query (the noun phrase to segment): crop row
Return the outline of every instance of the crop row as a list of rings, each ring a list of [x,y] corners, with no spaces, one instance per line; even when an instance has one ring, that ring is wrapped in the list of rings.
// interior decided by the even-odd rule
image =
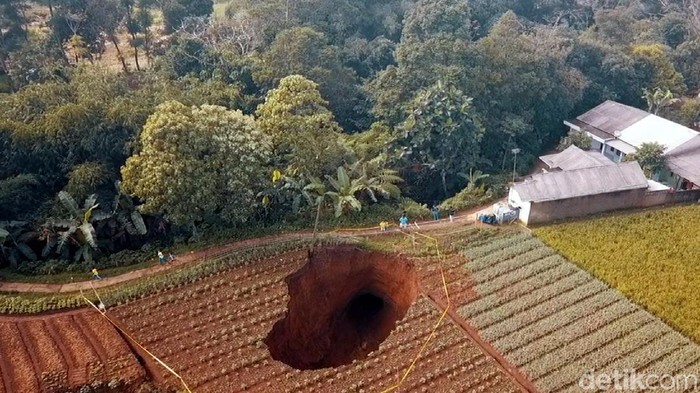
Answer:
[[[496,276],[490,279],[486,280],[481,277],[484,271],[471,274],[480,281],[476,286],[476,290],[483,296],[488,295],[505,288],[510,288],[526,279],[537,275],[547,270],[554,268],[565,268],[572,273],[577,269],[570,264],[562,264],[560,255],[540,255],[539,249],[519,257],[525,265],[505,273]]]
[[[607,288],[601,283],[592,281],[568,291],[561,293],[554,297],[537,301],[539,298],[536,296],[528,295],[523,297],[524,301],[520,303],[516,301],[511,304],[518,303],[515,307],[509,308],[510,304],[503,306],[498,308],[499,311],[501,308],[514,311],[510,318],[506,321],[493,322],[493,319],[484,318],[490,324],[487,329],[483,318],[478,318],[482,324],[482,328],[485,332],[485,337],[492,340],[502,337],[507,334],[521,329],[544,318],[561,309],[570,306],[582,303],[599,293],[603,292]],[[583,308],[578,308],[584,313],[589,311]],[[527,312],[522,312],[522,307],[527,307]]]
[[[139,304],[129,308],[128,312],[121,312],[124,317],[138,316],[145,320],[151,320],[151,315],[169,304],[176,303],[181,307],[185,306],[184,302],[198,299],[202,296],[212,296],[221,297],[223,292],[227,294],[227,300],[234,299],[249,292],[254,289],[260,288],[262,283],[272,284],[282,280],[290,272],[291,268],[290,264],[302,261],[300,260],[287,261],[292,258],[285,258],[283,261],[277,262],[278,258],[274,258],[275,263],[270,263],[269,257],[262,265],[268,268],[267,271],[274,271],[281,270],[278,274],[267,280],[256,279],[257,283],[248,283],[237,281],[236,277],[239,274],[231,274],[231,272],[240,271],[246,272],[246,269],[233,268],[230,272],[220,272],[213,276],[218,279],[208,280],[205,285],[196,285],[188,284],[183,286],[176,291],[166,292],[156,297],[152,297],[145,301],[139,302]]]
[[[499,322],[516,314],[527,310],[543,302],[573,290],[575,299],[586,297],[596,292],[603,291],[605,287],[602,283],[591,281],[589,276],[583,272],[579,272],[569,276],[521,296],[510,298],[505,298],[506,302],[500,304],[496,304],[490,309],[479,314],[474,315],[469,317],[478,327],[483,328]],[[463,308],[460,313],[466,316],[470,313],[466,313]]]
[[[626,299],[619,293],[525,234],[511,234],[480,246],[463,250],[463,254],[472,258],[467,264],[479,298],[460,308],[458,312],[478,328],[481,336],[491,341],[498,350],[505,354],[511,363],[521,368],[542,391],[576,391],[576,383],[582,374],[590,369],[639,369],[646,368],[672,374],[700,362],[699,347]]]
[[[9,380],[14,388],[21,392],[36,392],[40,390],[32,362],[29,354],[22,340],[20,332],[14,323],[0,323],[0,342],[3,342],[0,346],[0,356],[5,367],[2,367],[3,374],[3,379]],[[4,368],[9,365],[9,369]]]
[[[667,333],[669,329],[660,329],[658,324],[651,323],[642,326],[615,340],[602,347],[596,349],[582,357],[570,362],[558,369],[556,373],[550,374],[538,381],[538,385],[549,391],[553,391],[561,388],[569,384],[575,384],[585,372],[591,369],[599,370],[612,361],[626,356],[635,349],[641,347],[646,343],[655,339]]]
[[[496,278],[493,282],[493,286],[486,283],[476,287],[476,291],[481,297],[465,306],[460,309],[460,313],[465,316],[470,317],[485,312],[506,302],[544,287],[578,272],[575,269],[560,265],[561,266],[555,266],[536,275],[508,287],[502,287]],[[547,261],[541,260],[546,264],[555,263],[557,259],[553,258]]]
[[[602,325],[636,310],[636,308],[628,302],[620,301],[620,295],[611,290],[607,290],[581,302],[562,309],[553,309],[554,313],[527,326],[516,329],[507,329],[513,332],[498,338],[494,342],[495,346],[500,350],[507,353],[525,345],[549,334],[556,334],[557,330],[573,323],[578,323],[590,325],[598,324]],[[500,324],[491,328],[501,328]],[[593,317],[589,316],[595,313]]]
[[[486,256],[493,253],[519,244],[532,239],[531,235],[525,232],[508,234],[504,237],[497,238],[494,240],[489,241],[482,245],[476,246],[470,245],[462,250],[462,254],[466,257],[471,260]]]
[[[109,305],[122,304],[139,299],[171,289],[209,277],[219,272],[228,270],[235,266],[286,252],[307,248],[310,243],[310,239],[295,239],[293,240],[283,240],[265,245],[233,250],[200,263],[165,274],[143,278],[119,285],[101,293],[102,299]],[[26,296],[3,292],[0,296],[0,314],[34,314],[49,311],[76,308],[85,306],[85,302],[81,295],[75,293],[40,296]],[[351,240],[334,237],[321,237],[318,241],[320,245],[334,245],[347,243]],[[139,310],[133,310],[133,315],[137,314]]]

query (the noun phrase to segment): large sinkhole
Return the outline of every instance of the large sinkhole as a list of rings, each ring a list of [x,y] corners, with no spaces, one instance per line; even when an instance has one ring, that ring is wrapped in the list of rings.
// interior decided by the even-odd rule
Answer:
[[[397,256],[346,246],[316,249],[309,257],[307,262],[300,270],[286,278],[290,298],[286,316],[275,324],[265,341],[274,359],[301,370],[337,367],[363,357],[377,348],[386,339],[418,295],[418,280],[413,265]]]

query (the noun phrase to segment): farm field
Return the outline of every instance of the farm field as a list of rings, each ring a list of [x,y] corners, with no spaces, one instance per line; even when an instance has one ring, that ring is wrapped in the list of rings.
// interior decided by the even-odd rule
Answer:
[[[533,235],[517,230],[470,226],[462,229],[446,228],[431,231],[428,236],[394,233],[329,243],[312,253],[296,244],[249,250],[216,268],[201,266],[207,274],[158,286],[150,295],[109,308],[108,315],[132,336],[181,375],[194,392],[373,392],[377,391],[426,392],[579,392],[579,377],[594,368],[597,372],[628,369],[663,374],[700,374],[700,346],[557,253]],[[142,365],[123,339],[96,311],[78,310],[51,315],[31,317],[0,317],[0,391],[53,392],[91,382],[122,378],[126,392],[130,381],[150,380],[176,389],[182,387],[179,380],[142,354]],[[413,363],[412,371],[396,386]],[[421,355],[412,363],[433,332]]]
[[[60,392],[81,387],[96,381],[112,382],[114,386],[126,388],[135,386],[144,381],[146,373],[124,340],[110,324],[95,312],[84,310],[55,316],[37,317],[0,317],[0,389],[1,393],[20,392]]]
[[[700,205],[690,205],[651,211],[619,214],[538,228],[533,232],[546,243],[583,268],[620,291],[633,300],[700,343],[700,252]]]
[[[389,388],[397,382],[439,319],[442,311],[427,295],[416,290],[394,330],[384,342],[372,342],[372,338],[364,337],[370,345],[352,353],[359,359],[330,368],[298,370],[270,358],[268,334],[283,316],[290,298],[284,278],[299,269],[306,262],[306,252],[298,251],[271,258],[254,265],[242,266],[221,274],[158,296],[154,296],[118,307],[114,315],[121,321],[151,350],[179,372],[195,392],[259,391],[264,392],[298,392],[331,391],[339,392],[380,391]],[[499,364],[464,332],[458,322],[447,318],[436,331],[436,335],[398,391],[452,391],[456,385],[465,391],[516,392],[524,390]],[[389,283],[386,288],[391,288],[392,279],[381,275],[386,273],[363,270],[374,284]],[[418,269],[418,275],[428,282],[436,282],[439,271]],[[176,378],[162,372],[159,378],[176,387]],[[324,338],[313,334],[313,326],[308,326],[312,333],[301,333],[322,343]],[[330,300],[319,297],[315,308],[324,308]],[[359,265],[368,258],[357,255],[350,261]],[[337,360],[338,356],[324,356],[321,361]],[[337,274],[347,283],[349,274]],[[391,294],[397,300],[407,294]],[[321,270],[316,276],[328,273]],[[333,285],[343,287],[340,282]],[[310,303],[305,299],[299,303]]]
[[[594,368],[596,372],[618,370],[653,371],[660,374],[700,374],[700,346],[681,334],[616,291],[556,253],[538,239],[527,233],[499,235],[487,242],[474,242],[462,247],[462,253],[468,260],[466,267],[474,283],[473,289],[478,299],[459,307],[459,314],[470,322],[484,339],[490,342],[513,364],[518,367],[544,392],[573,392],[582,391],[578,384],[580,376]]]

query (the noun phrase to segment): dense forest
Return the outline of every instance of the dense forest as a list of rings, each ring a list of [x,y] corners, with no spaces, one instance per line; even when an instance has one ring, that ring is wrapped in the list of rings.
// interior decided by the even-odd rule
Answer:
[[[71,269],[82,270],[111,254],[149,248],[143,245],[193,236],[205,229],[262,227],[316,216],[343,217],[362,210],[381,214],[408,209],[415,215],[436,201],[450,201],[456,209],[500,194],[514,166],[523,174],[541,153],[556,146],[565,133],[562,121],[609,99],[646,109],[693,127],[700,119],[700,2],[693,0],[227,0],[0,0],[0,205],[0,262],[26,273],[50,273]],[[521,149],[515,163],[512,149]]]

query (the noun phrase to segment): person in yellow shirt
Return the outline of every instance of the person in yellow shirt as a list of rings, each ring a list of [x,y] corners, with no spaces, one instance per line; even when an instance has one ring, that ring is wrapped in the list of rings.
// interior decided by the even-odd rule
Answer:
[[[92,271],[93,277],[98,280],[100,280],[102,279],[100,275],[99,274],[98,270],[95,268],[93,268]]]
[[[387,231],[389,224],[387,221],[383,221],[378,225],[380,225],[380,229],[382,232]]]

